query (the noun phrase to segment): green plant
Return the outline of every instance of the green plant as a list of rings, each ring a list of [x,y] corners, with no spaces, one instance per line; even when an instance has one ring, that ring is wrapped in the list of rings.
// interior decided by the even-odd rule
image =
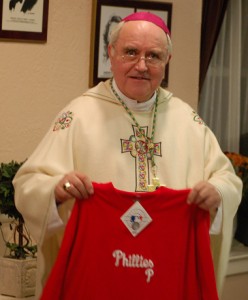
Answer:
[[[226,152],[227,157],[229,158],[233,166],[236,173],[241,179],[243,183],[243,185],[242,198],[236,214],[237,218],[237,226],[234,237],[238,241],[244,245],[248,247],[248,157],[246,156],[241,155],[237,153],[230,152]]]
[[[231,152],[225,152],[226,155],[230,160],[232,164],[237,175],[238,176],[240,177],[243,183],[243,196],[248,194],[248,157],[237,153]]]
[[[14,198],[14,187],[12,181],[16,173],[24,162],[19,163],[13,160],[8,163],[1,163],[0,168],[0,213],[8,216],[12,220],[10,223],[10,229],[13,230],[13,242],[6,241],[3,234],[3,231],[1,230],[6,246],[10,252],[10,257],[18,258],[22,259],[28,256],[35,256],[37,250],[37,246],[32,246],[32,240],[25,225],[24,219],[20,213],[17,209],[15,205]],[[2,225],[0,222],[0,227]]]

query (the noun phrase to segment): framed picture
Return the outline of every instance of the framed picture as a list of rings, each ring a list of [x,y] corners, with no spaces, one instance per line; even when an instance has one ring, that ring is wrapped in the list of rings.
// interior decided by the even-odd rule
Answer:
[[[92,34],[91,45],[91,54],[90,77],[90,86],[92,87],[100,82],[112,77],[112,74],[110,68],[110,63],[107,51],[109,34],[114,27],[126,16],[134,12],[144,11],[148,11],[161,17],[165,22],[171,31],[172,3],[155,2],[127,0],[128,1],[108,0],[93,0]],[[165,72],[165,78],[160,86],[167,87],[168,85],[169,67],[167,64]]]
[[[45,42],[47,38],[48,8],[49,0],[0,0],[0,39],[15,40],[27,40]]]

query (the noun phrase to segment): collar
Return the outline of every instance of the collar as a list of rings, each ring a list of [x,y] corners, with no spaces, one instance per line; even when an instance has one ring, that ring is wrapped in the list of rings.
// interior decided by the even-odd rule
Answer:
[[[155,91],[154,95],[148,100],[144,102],[139,102],[133,99],[129,98],[122,93],[117,86],[117,85],[114,78],[113,81],[113,87],[117,93],[123,101],[128,107],[130,109],[134,111],[141,112],[147,111],[151,111],[155,102],[157,92]]]

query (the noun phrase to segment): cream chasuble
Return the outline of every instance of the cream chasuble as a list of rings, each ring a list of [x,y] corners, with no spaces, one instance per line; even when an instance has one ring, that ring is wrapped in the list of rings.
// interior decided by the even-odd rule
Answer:
[[[14,184],[16,189],[16,204],[23,216],[32,236],[36,239],[39,247],[39,268],[38,275],[47,275],[56,256],[63,232],[62,221],[50,225],[55,210],[54,187],[64,174],[76,170],[88,175],[93,181],[101,183],[112,182],[117,189],[129,191],[140,191],[151,182],[152,175],[150,161],[144,154],[147,150],[147,145],[142,137],[146,136],[151,137],[151,132],[153,109],[146,111],[131,111],[143,132],[142,136],[130,116],[112,93],[109,81],[99,84],[68,104],[57,116],[48,132],[35,151],[15,176]],[[190,106],[163,89],[159,89],[158,94],[156,128],[154,136],[154,157],[157,167],[157,176],[168,188],[177,189],[191,188],[201,180],[207,180],[217,188],[223,199],[222,208],[223,218],[221,234],[214,237],[212,250],[214,259],[217,284],[220,292],[227,267],[227,264],[232,237],[232,221],[237,209],[241,192],[241,182],[234,172],[229,160],[222,152],[213,134]],[[66,223],[69,217],[71,208],[73,204],[73,200],[57,207],[60,217]],[[37,296],[42,291],[41,279],[39,276],[37,287]]]

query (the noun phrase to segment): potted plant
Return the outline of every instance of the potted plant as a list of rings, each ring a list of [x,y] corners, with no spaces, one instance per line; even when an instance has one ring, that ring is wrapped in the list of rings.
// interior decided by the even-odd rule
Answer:
[[[248,247],[248,157],[243,155],[231,152],[226,152],[227,157],[229,158],[233,166],[236,173],[241,179],[243,183],[243,187],[242,196],[241,202],[238,208],[237,215],[237,226],[234,237],[239,242],[245,246]]]
[[[34,295],[35,288],[36,262],[36,258],[37,246],[32,244],[32,240],[27,229],[23,218],[19,211],[16,209],[14,199],[14,189],[12,181],[16,173],[24,162],[19,163],[15,161],[12,161],[8,163],[1,163],[0,168],[0,213],[7,216],[9,220],[9,228],[12,233],[12,239],[8,240],[5,236],[2,223],[0,221],[0,227],[3,239],[8,253],[4,257],[0,257],[0,294],[18,297],[24,297]],[[15,278],[9,279],[8,276],[11,276]]]

